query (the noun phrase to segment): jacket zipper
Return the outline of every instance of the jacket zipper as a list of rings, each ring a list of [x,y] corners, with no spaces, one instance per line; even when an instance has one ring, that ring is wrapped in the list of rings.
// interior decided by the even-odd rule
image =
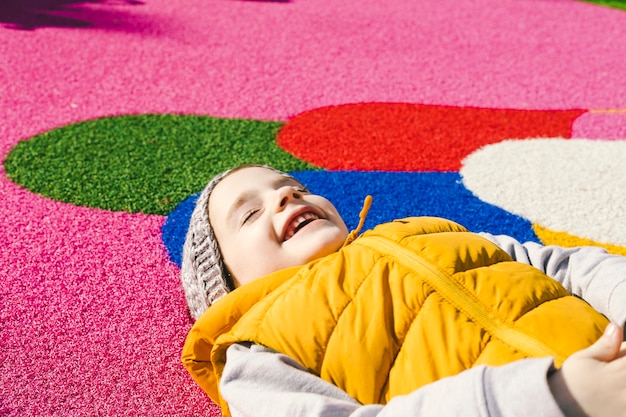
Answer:
[[[544,357],[549,356],[554,357],[556,361],[561,363],[565,360],[566,356],[558,353],[538,340],[511,325],[504,322],[493,314],[460,284],[437,266],[427,261],[396,242],[380,236],[371,236],[358,240],[358,243],[384,253],[392,253],[407,267],[416,272],[425,269],[431,274],[424,274],[423,279],[450,302],[458,308],[493,337],[526,354],[530,357]]]

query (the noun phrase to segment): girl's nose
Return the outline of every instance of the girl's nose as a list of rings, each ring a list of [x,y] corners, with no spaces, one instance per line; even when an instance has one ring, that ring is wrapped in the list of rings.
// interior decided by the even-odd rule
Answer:
[[[285,208],[288,203],[293,200],[297,200],[302,198],[302,194],[299,191],[295,190],[291,187],[283,187],[277,191],[279,191],[278,198],[278,203],[279,209]]]

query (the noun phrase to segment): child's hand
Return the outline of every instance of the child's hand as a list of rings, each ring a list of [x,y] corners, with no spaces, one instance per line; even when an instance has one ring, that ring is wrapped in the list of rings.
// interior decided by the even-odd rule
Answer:
[[[594,344],[588,348],[575,353],[564,362],[562,368],[554,373],[549,378],[549,384],[555,398],[565,414],[569,417],[626,417],[626,342],[623,342],[623,330],[614,323],[610,323],[607,327],[603,336]]]

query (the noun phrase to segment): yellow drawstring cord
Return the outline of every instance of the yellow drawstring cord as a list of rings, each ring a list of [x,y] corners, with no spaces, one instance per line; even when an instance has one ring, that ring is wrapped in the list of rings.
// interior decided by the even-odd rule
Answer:
[[[626,109],[592,109],[587,111],[590,113],[601,114],[609,114],[626,113]]]
[[[342,247],[344,247],[353,241],[357,237],[363,226],[365,222],[366,217],[373,200],[371,195],[367,195],[364,200],[363,207],[358,215],[360,219],[358,225],[354,230],[350,232],[345,241]]]

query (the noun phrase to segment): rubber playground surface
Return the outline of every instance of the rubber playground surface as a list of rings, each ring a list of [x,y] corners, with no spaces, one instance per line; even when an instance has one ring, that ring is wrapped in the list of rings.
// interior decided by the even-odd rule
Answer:
[[[419,215],[445,216],[475,231],[510,234],[519,239],[559,245],[600,245],[615,253],[626,254],[626,3],[618,1],[603,5],[575,0],[365,1],[110,0],[92,1],[7,0],[0,9],[0,416],[220,416],[220,411],[190,379],[179,360],[182,344],[192,322],[187,312],[179,277],[180,254],[186,226],[196,195],[213,175],[242,162],[266,163],[293,173],[313,191],[330,197],[350,226],[355,228],[364,195],[375,198],[365,227],[400,217]]]

